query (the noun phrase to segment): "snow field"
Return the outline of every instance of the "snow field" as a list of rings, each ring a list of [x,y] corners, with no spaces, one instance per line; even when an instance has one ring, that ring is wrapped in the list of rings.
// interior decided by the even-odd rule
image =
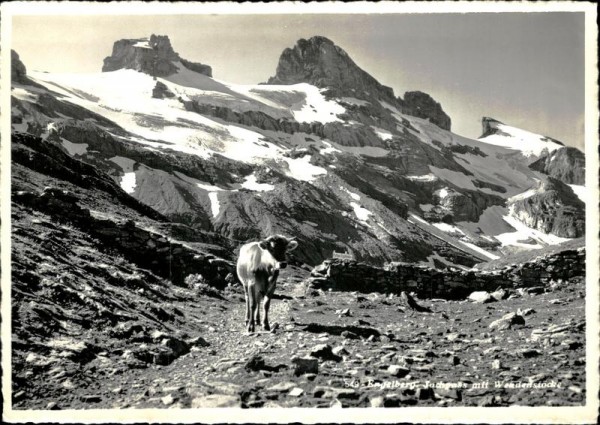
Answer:
[[[176,99],[153,99],[151,95],[155,82],[150,76],[131,70],[121,70],[96,74],[59,74],[33,73],[36,80],[65,96],[70,101],[106,117],[136,136],[133,140],[156,149],[171,149],[207,158],[216,153],[237,161],[254,164],[262,164],[269,161],[279,162],[288,176],[301,181],[311,181],[327,173],[326,169],[310,164],[310,156],[295,159],[287,158],[281,161],[285,149],[263,139],[263,135],[241,127],[219,123],[201,115],[187,111]],[[316,115],[309,117],[310,113],[303,110],[293,112],[300,114],[299,120],[321,120],[328,122],[338,120],[334,113],[341,113],[345,110],[334,102],[327,101],[316,87],[305,84],[290,86],[258,86],[262,91],[266,87],[273,90],[301,91],[305,93],[307,102],[317,109]],[[209,78],[188,70],[196,80],[207,79],[213,84],[220,84]],[[326,144],[329,153],[337,150],[330,144]],[[94,97],[102,92],[102,99]]]
[[[503,124],[496,124],[492,123],[492,125],[502,132],[508,134],[508,136],[500,134],[494,134],[478,139],[482,142],[503,147],[521,152],[525,157],[539,157],[545,151],[550,153],[562,147],[560,144],[547,140],[544,136]]]

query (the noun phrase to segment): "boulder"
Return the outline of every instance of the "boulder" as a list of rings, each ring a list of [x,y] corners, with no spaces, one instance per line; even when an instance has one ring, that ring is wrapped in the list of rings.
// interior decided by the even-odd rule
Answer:
[[[512,312],[508,313],[501,318],[492,322],[489,326],[490,329],[496,329],[500,330],[505,329],[510,329],[516,325],[525,325],[525,319],[521,316],[516,313]]]
[[[475,291],[470,294],[468,298],[470,300],[477,303],[487,303],[494,302],[495,300],[488,291]]]
[[[310,356],[318,358],[324,360],[332,360],[338,362],[342,360],[340,356],[333,354],[332,347],[327,344],[318,344],[311,349]]]
[[[294,374],[297,376],[305,374],[318,374],[318,359],[311,357],[294,357],[291,362],[295,365]]]
[[[390,365],[387,370],[388,374],[389,374],[394,377],[401,378],[409,374],[409,369],[399,365]]]
[[[220,394],[213,394],[209,395],[206,395],[194,398],[191,403],[191,408],[200,408],[235,407],[241,407],[241,402],[239,396],[228,395]]]
[[[509,294],[508,291],[507,291],[503,289],[497,289],[497,290],[493,292],[490,294],[496,301],[500,301],[505,299],[508,298]]]

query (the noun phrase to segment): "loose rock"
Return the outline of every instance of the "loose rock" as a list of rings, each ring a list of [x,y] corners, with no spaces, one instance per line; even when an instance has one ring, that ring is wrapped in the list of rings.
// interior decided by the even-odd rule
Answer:
[[[516,313],[512,312],[505,315],[501,318],[491,323],[489,326],[490,329],[496,329],[500,330],[505,329],[510,329],[516,325],[524,325],[525,323],[524,318]]]
[[[318,374],[318,360],[314,358],[310,357],[294,357],[291,362],[295,364],[294,374],[297,376],[305,374]]]
[[[221,394],[211,394],[213,395],[208,395],[194,398],[191,403],[191,408],[205,408],[228,407],[241,407],[241,402],[238,396],[227,395]]]
[[[495,301],[495,299],[486,291],[477,291],[472,293],[471,293],[468,298],[470,300],[477,303],[489,303]]]
[[[327,344],[319,344],[312,348],[310,355],[314,357],[319,358],[323,360],[332,360],[338,362],[342,360],[341,357],[333,353],[331,346]]]

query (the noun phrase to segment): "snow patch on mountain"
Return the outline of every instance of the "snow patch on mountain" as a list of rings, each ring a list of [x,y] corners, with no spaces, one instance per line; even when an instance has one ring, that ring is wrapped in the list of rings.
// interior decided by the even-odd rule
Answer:
[[[109,159],[112,162],[118,165],[123,170],[124,174],[121,178],[119,183],[121,187],[125,192],[130,194],[134,193],[137,185],[136,178],[136,174],[133,168],[136,162],[128,158],[123,157],[119,156],[116,156]]]
[[[25,89],[21,87],[13,87],[11,91],[11,95],[20,100],[22,100],[30,102],[37,102],[38,96],[34,91],[29,89],[30,88]]]
[[[357,194],[353,192],[352,192],[346,188],[342,186],[340,186],[340,190],[342,190],[348,194],[353,199],[357,201],[361,199],[361,197]]]
[[[321,142],[327,147],[325,148],[320,149],[320,154],[330,154],[338,152],[343,152],[339,149],[338,149],[331,144],[331,143],[324,141]]]
[[[375,132],[380,139],[384,141],[391,140],[393,137],[392,133],[386,130],[385,130],[378,127],[372,126],[371,127]]]
[[[435,192],[434,192],[440,199],[444,199],[445,198],[449,195],[449,191],[448,188],[443,188],[439,190]]]
[[[124,191],[130,194],[134,193],[135,192],[136,184],[136,176],[135,172],[129,172],[124,174],[120,182],[120,185]]]
[[[570,184],[568,185],[579,198],[579,199],[585,203],[589,203],[589,198],[590,194],[588,190],[585,186],[581,185],[578,185]]]
[[[220,211],[220,205],[217,192],[209,192],[208,196],[211,203],[211,210],[213,217],[217,217]]]
[[[514,127],[503,124],[495,121],[492,125],[498,130],[498,133],[488,135],[477,140],[490,144],[503,147],[520,152],[527,157],[539,157],[545,152],[550,153],[563,147],[561,144],[550,141],[547,137]]]
[[[295,179],[309,182],[315,180],[319,176],[328,174],[326,169],[316,166],[310,163],[311,156],[307,155],[300,158],[284,158],[284,160],[287,164],[287,169],[285,172],[286,175]]]
[[[367,209],[359,205],[358,203],[354,202],[349,202],[352,207],[356,216],[360,221],[365,222],[366,222],[373,213]]]
[[[531,228],[527,226],[518,218],[514,216],[514,209],[509,206],[509,214],[502,217],[502,219],[517,231],[513,232],[503,233],[495,236],[496,239],[502,243],[502,246],[518,246],[530,249],[534,249],[549,245],[556,245],[567,241],[571,239],[556,236],[551,234],[547,234]],[[537,243],[534,245],[524,242],[530,239],[534,240]]]
[[[403,176],[406,178],[413,181],[419,181],[426,182],[424,181],[430,182],[435,181],[438,179],[435,175],[430,173],[431,174],[419,175],[409,175]]]
[[[465,235],[465,233],[460,229],[456,226],[441,222],[437,222],[439,223],[431,223],[433,226],[447,233],[452,234]]]
[[[342,121],[337,115],[342,114],[346,112],[345,108],[335,101],[327,100],[322,93],[324,90],[312,85],[304,83],[289,85],[261,85],[251,88],[252,91],[259,92],[293,93],[301,95],[301,100],[291,105],[290,109],[296,121],[301,122],[319,122],[323,123],[338,122]]]
[[[256,176],[253,172],[251,175],[247,176],[245,180],[240,187],[254,191],[262,192],[274,190],[274,185],[263,183],[258,183]]]
[[[133,45],[133,47],[136,47],[148,49],[152,49],[152,48],[149,43],[149,40],[147,39],[142,39]]]

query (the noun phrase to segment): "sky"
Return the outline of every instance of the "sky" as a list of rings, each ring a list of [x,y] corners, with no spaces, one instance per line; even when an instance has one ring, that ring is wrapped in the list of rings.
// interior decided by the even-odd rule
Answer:
[[[357,64],[383,84],[393,88],[396,96],[403,96],[404,92],[418,90],[426,92],[439,102],[452,120],[452,132],[475,139],[481,135],[481,117],[488,116],[517,127],[554,138],[584,150],[584,59],[585,55],[584,14],[580,12],[543,12],[539,13],[347,14],[244,15],[213,15],[13,16],[11,47],[18,52],[27,69],[65,73],[100,72],[103,59],[111,54],[113,43],[119,39],[148,37],[152,34],[168,35],[175,51],[185,59],[210,65],[215,79],[232,83],[249,84],[264,82],[274,74],[280,54],[287,47],[292,47],[298,39],[319,35],[329,38],[348,53]]]

